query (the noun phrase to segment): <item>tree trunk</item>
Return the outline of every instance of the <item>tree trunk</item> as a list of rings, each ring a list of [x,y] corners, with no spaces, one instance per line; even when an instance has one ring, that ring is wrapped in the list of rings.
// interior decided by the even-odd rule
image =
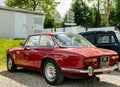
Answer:
[[[37,7],[36,2],[36,0],[32,0],[33,6],[33,11],[37,10],[36,9],[36,5]]]
[[[110,0],[107,0],[107,4],[106,15],[106,27],[110,26],[109,25],[109,20],[110,8]]]
[[[98,10],[97,17],[98,15],[97,20],[97,27],[100,27],[100,9],[99,11],[100,0],[98,0]]]

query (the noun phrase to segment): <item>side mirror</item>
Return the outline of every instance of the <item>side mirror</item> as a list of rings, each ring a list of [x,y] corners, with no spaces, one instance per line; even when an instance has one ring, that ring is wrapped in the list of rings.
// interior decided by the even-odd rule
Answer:
[[[20,43],[20,46],[23,47],[25,45],[22,43]]]

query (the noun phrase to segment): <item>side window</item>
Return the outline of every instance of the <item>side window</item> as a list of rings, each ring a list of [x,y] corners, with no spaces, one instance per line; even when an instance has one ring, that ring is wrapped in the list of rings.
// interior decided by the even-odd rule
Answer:
[[[52,36],[45,35],[41,35],[40,41],[39,45],[42,46],[50,47],[54,46],[54,43],[51,37]]]
[[[93,44],[95,43],[95,35],[93,34],[87,34],[82,36],[84,37],[90,42]]]
[[[108,34],[106,35],[102,34],[98,34],[97,37],[97,43],[115,43],[115,40],[113,35]]]
[[[35,47],[38,46],[39,42],[39,37],[41,36],[30,36],[28,40],[26,41],[25,46],[31,47]]]

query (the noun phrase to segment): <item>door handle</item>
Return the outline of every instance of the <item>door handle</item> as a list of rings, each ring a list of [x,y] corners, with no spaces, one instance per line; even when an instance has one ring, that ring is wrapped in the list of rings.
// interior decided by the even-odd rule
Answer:
[[[32,49],[30,50],[28,51],[30,52],[34,52],[36,50]]]

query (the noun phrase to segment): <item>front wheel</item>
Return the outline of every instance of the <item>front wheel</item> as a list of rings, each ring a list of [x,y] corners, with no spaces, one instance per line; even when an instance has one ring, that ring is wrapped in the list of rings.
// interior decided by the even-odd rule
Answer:
[[[64,79],[64,77],[61,72],[58,66],[55,61],[51,60],[47,60],[44,64],[43,69],[43,73],[46,80],[49,84],[53,85],[57,85],[62,83]]]
[[[11,72],[15,72],[17,69],[17,68],[13,61],[11,56],[8,56],[7,59],[7,70]]]

